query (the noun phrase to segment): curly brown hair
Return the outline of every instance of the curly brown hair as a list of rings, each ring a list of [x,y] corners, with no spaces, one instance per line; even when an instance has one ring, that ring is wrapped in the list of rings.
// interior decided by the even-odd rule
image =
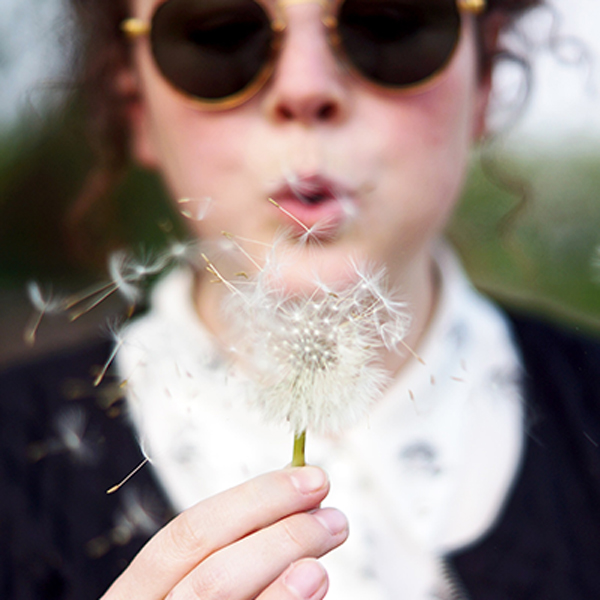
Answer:
[[[120,30],[120,23],[128,16],[128,0],[71,0],[71,5],[78,21],[82,48],[79,58],[80,87],[87,114],[87,138],[96,160],[73,207],[70,217],[71,223],[79,223],[95,204],[107,196],[127,171],[130,161],[129,142],[128,105],[133,100],[117,88],[117,76],[130,61],[129,47]],[[480,67],[482,73],[490,73],[496,57],[505,51],[497,43],[497,31],[510,28],[521,15],[531,9],[543,5],[546,0],[488,0],[486,11],[477,18]]]

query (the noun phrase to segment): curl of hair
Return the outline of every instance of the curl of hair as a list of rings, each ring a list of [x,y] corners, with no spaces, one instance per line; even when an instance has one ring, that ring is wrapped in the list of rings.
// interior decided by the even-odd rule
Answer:
[[[94,229],[104,230],[113,219],[115,207],[107,200],[126,172],[130,161],[128,106],[132,99],[121,92],[118,85],[119,75],[129,64],[129,49],[123,38],[119,25],[129,12],[125,0],[70,0],[71,8],[78,25],[79,38],[76,42],[79,47],[75,65],[78,83],[77,88],[84,106],[86,121],[86,141],[94,156],[94,162],[67,216],[67,236],[73,249],[78,255],[95,262],[95,250],[91,248],[88,236],[80,232],[86,229],[86,218],[94,211],[94,218],[98,220]]]

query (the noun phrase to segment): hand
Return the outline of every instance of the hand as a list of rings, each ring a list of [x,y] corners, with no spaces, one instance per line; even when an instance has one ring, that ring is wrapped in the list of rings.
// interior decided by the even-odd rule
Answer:
[[[326,572],[315,559],[343,543],[348,535],[347,521],[339,511],[330,508],[322,509],[318,507],[330,489],[325,472],[315,467],[302,467],[268,473],[204,501],[182,513],[153,537],[106,593],[102,600],[176,600],[181,599],[226,600],[319,600],[325,596],[328,585]]]

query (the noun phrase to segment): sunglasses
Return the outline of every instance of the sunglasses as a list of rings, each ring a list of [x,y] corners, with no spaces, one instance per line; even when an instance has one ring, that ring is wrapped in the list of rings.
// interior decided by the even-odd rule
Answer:
[[[148,35],[155,62],[165,79],[177,90],[204,108],[225,109],[240,105],[259,91],[272,75],[282,45],[286,27],[283,11],[285,6],[312,0],[284,0],[268,6],[260,0],[168,0],[157,6],[150,22],[134,18],[127,19],[121,23],[121,29],[131,40]],[[323,21],[331,48],[341,63],[351,73],[381,89],[404,91],[422,87],[445,69],[458,45],[461,29],[461,13],[479,14],[485,10],[486,0],[335,0],[324,5]]]

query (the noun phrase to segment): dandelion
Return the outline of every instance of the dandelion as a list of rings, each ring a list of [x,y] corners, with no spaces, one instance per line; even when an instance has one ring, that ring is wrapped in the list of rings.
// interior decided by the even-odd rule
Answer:
[[[355,281],[350,285],[334,287],[315,282],[313,289],[306,295],[290,295],[279,283],[276,263],[272,261],[252,279],[250,286],[237,286],[233,283],[223,281],[231,292],[227,305],[234,338],[240,341],[235,351],[254,378],[256,384],[253,401],[269,422],[288,422],[294,434],[294,464],[303,464],[305,436],[307,429],[319,433],[336,432],[354,423],[363,416],[371,404],[380,396],[389,377],[378,361],[382,350],[396,349],[406,334],[409,322],[405,305],[385,289],[383,271],[371,272],[355,267]],[[222,277],[210,261],[208,269],[222,281]]]
[[[26,288],[28,297],[35,310],[24,332],[24,340],[30,345],[34,344],[39,327],[44,316],[48,314],[54,315],[66,312],[66,300],[63,298],[55,298],[50,291],[46,296],[43,292],[39,283],[35,281],[30,281]]]

